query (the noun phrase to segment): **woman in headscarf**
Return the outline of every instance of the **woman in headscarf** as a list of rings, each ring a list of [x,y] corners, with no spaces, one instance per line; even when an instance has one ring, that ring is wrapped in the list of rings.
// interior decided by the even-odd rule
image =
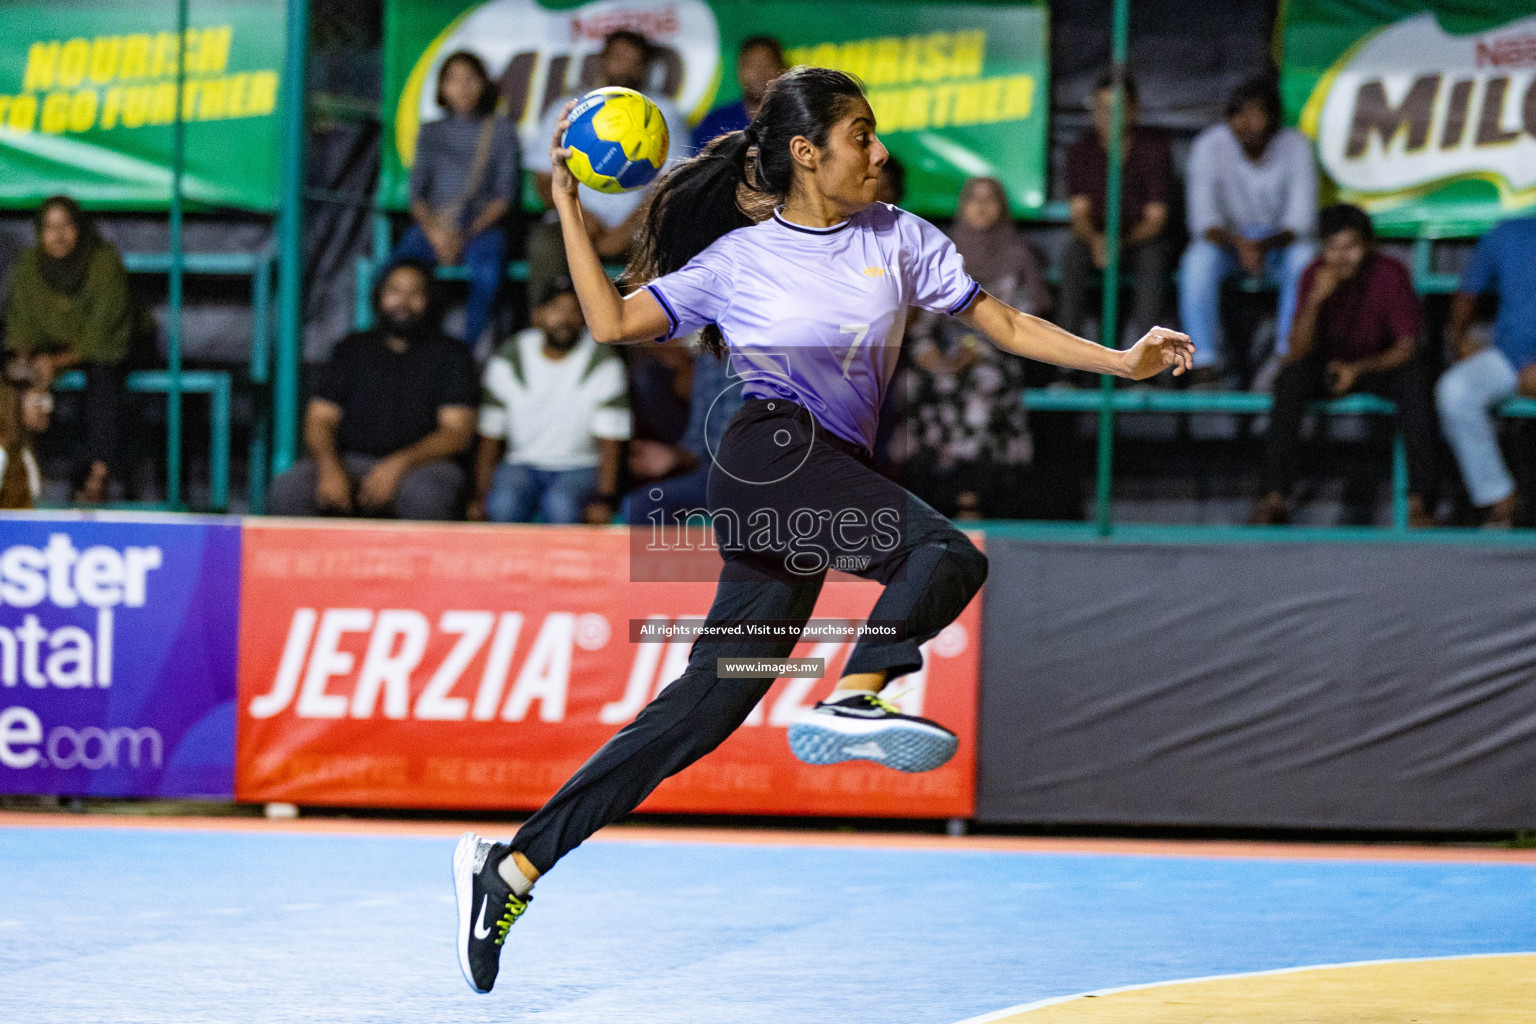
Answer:
[[[912,488],[945,513],[969,520],[997,514],[1017,471],[1032,461],[1033,448],[1022,403],[1025,362],[986,343],[958,320],[925,314],[914,323],[908,384],[907,471]],[[964,185],[950,234],[969,274],[989,293],[1030,314],[1043,314],[1049,303],[1037,259],[1013,226],[1005,189],[996,178],[976,177]]]
[[[59,374],[71,368],[81,368],[86,378],[83,412],[84,437],[79,439],[77,463],[73,476],[75,501],[93,505],[107,500],[121,440],[119,417],[132,325],[132,312],[126,273],[119,252],[100,235],[76,202],[65,195],[46,199],[36,215],[37,243],[23,253],[16,264],[5,312],[7,357],[19,365],[12,368],[36,389],[49,389]]]

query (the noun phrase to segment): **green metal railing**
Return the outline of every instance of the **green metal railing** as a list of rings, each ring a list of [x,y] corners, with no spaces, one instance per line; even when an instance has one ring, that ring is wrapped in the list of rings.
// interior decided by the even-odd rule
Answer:
[[[205,394],[209,397],[210,507],[217,511],[227,511],[229,498],[232,385],[230,374],[223,371],[183,369],[173,373],[169,370],[145,370],[132,372],[127,376],[126,387],[129,392],[174,395],[178,402],[184,394]],[[84,389],[85,377],[81,371],[73,370],[60,375],[54,386],[60,391],[76,391]],[[173,511],[182,510],[182,503],[173,500],[168,485],[166,501],[152,504],[141,503],[131,506],[137,509]],[[176,454],[180,456],[178,435]]]
[[[1106,220],[1105,233],[1107,258],[1103,276],[1106,282],[1118,282],[1120,278],[1121,213],[1125,117],[1125,82],[1128,51],[1129,0],[1114,0],[1111,51],[1111,128],[1107,156]],[[1111,500],[1113,464],[1113,429],[1115,382],[1114,377],[1103,375],[1100,382],[1094,522],[1100,535],[1107,536],[1111,530]],[[1100,336],[1104,344],[1118,349],[1118,287],[1103,287]]]
[[[1109,400],[1111,414],[1265,415],[1272,410],[1272,395],[1264,392],[1216,392],[1141,389],[1112,391]],[[1046,388],[1024,390],[1022,403],[1030,412],[1051,412],[1100,413],[1100,427],[1102,431],[1104,400],[1103,390]],[[1397,411],[1394,403],[1377,395],[1361,393],[1331,400],[1310,402],[1309,412],[1325,416],[1393,416]],[[1393,529],[1402,531],[1408,527],[1408,480],[1406,450],[1401,433],[1394,434],[1391,480]],[[1536,419],[1536,399],[1515,397],[1505,401],[1494,411],[1503,418]],[[1110,520],[1094,520],[1101,537],[1123,528]]]
[[[233,382],[230,373],[220,370],[187,370],[184,365],[184,315],[186,275],[250,277],[253,319],[249,382],[260,390],[273,383],[277,415],[268,416],[268,403],[259,400],[250,444],[248,489],[252,511],[262,510],[269,464],[281,470],[292,460],[296,429],[296,401],[301,340],[303,142],[304,138],[304,72],[307,50],[308,0],[287,0],[287,51],[285,56],[283,193],[277,245],[258,252],[185,252],[185,173],[186,169],[185,62],[177,60],[168,203],[168,252],[123,253],[124,268],[130,273],[167,275],[166,369],[135,371],[126,378],[129,391],[163,394],[166,400],[166,499],[150,507],[168,510],[185,510],[184,435],[184,394],[206,394],[210,401],[210,501],[213,510],[227,511]],[[189,0],[175,0],[176,38],[185,39],[189,24]],[[273,276],[282,277],[277,319],[280,341],[273,349]],[[83,377],[74,373],[62,375],[57,385],[64,391],[83,387]],[[269,450],[268,433],[275,423],[278,442]]]
[[[389,216],[381,212],[375,218],[374,255],[357,258],[354,268],[354,330],[365,330],[373,325],[372,290],[378,274],[388,259],[392,246]],[[530,269],[527,260],[512,260],[507,263],[504,273],[506,280],[525,283],[529,279]],[[462,265],[437,267],[436,276],[440,281],[464,281],[468,279],[468,269]],[[610,264],[605,267],[610,278],[618,279],[624,269],[623,265]]]
[[[1097,413],[1096,461],[1092,535],[1103,538],[1138,527],[1115,526],[1112,515],[1114,431],[1116,414],[1163,413],[1255,415],[1269,412],[1273,401],[1269,394],[1118,390],[1114,378],[1104,375],[1097,390],[1028,390],[1024,396],[1025,407],[1033,411]],[[1120,271],[1121,211],[1125,125],[1125,90],[1130,0],[1114,0],[1111,43],[1111,127],[1107,156],[1105,227],[1107,259],[1101,280],[1123,284]],[[1422,294],[1448,294],[1457,291],[1458,276],[1433,270],[1433,242],[1442,237],[1464,237],[1482,232],[1488,225],[1467,223],[1420,230],[1413,238],[1412,268],[1416,288]],[[1395,404],[1374,395],[1361,395],[1312,404],[1311,411],[1325,415],[1393,415]],[[1394,533],[1406,529],[1408,517],[1407,468],[1404,444],[1400,434],[1395,437],[1392,476]],[[1109,346],[1119,348],[1118,304],[1120,287],[1102,287],[1100,338]],[[1536,400],[1515,399],[1501,405],[1499,413],[1507,417],[1536,418]],[[1247,291],[1271,286],[1268,282],[1244,279]],[[1156,532],[1167,527],[1144,527]]]
[[[183,436],[183,395],[189,392],[209,395],[212,436],[210,444],[210,505],[220,512],[228,508],[231,384],[229,373],[214,370],[186,371],[183,363],[185,275],[250,276],[253,325],[248,381],[263,394],[270,385],[271,402],[257,400],[248,456],[248,505],[253,512],[263,512],[268,474],[280,472],[293,463],[297,445],[299,380],[303,334],[303,214],[309,0],[286,0],[285,52],[282,92],[283,141],[281,194],[275,244],[257,253],[186,253],[184,246],[186,127],[184,119],[185,62],[178,61],[173,129],[169,207],[169,253],[124,254],[128,272],[168,274],[167,370],[131,373],[128,389],[167,395],[167,479],[165,509],[184,509]],[[189,19],[189,0],[177,0],[177,38],[185,39]],[[275,319],[277,343],[273,345],[274,276],[277,280]]]
[[[250,280],[252,309],[251,351],[248,367],[248,382],[262,392],[270,382],[272,358],[272,310],[275,252],[270,246],[258,252],[183,252],[178,262],[173,252],[124,252],[124,268],[132,275],[170,274],[179,266],[183,276],[242,277]],[[164,371],[139,371],[129,376],[129,390],[166,395],[169,410],[173,393],[229,394],[233,388],[232,374],[221,370],[185,371],[173,376],[170,366]],[[247,487],[249,508],[258,513],[264,508],[268,447],[268,423],[265,401],[258,401],[249,444]],[[220,512],[228,510],[228,460],[222,465],[210,464],[209,508]],[[231,416],[218,417],[217,400],[209,411],[215,416],[212,426],[221,433],[211,444],[210,452],[230,450],[232,427]],[[181,430],[172,438],[168,413],[167,464],[175,462],[179,474],[184,462]],[[149,506],[137,503],[131,507],[165,509],[184,507],[185,501],[173,502],[169,486],[166,501]],[[172,383],[177,375],[187,382],[179,389]],[[223,384],[209,384],[210,375],[223,378]]]
[[[1146,413],[1258,415],[1270,412],[1271,395],[1250,393],[1176,392],[1117,389],[1115,378],[1103,376],[1097,390],[1028,390],[1023,397],[1029,411],[1095,413],[1097,421],[1094,503],[1092,522],[1071,524],[1017,524],[1028,535],[1112,538],[1177,537],[1183,528],[1114,524],[1112,512],[1115,416]],[[1111,130],[1107,148],[1105,224],[1107,258],[1102,280],[1129,284],[1121,276],[1123,165],[1126,111],[1125,94],[1130,0],[1113,0],[1111,46]],[[1475,236],[1489,225],[1468,223],[1425,228],[1412,237],[1412,268],[1416,288],[1422,295],[1449,294],[1457,290],[1458,276],[1433,269],[1433,246],[1436,239]],[[373,255],[356,261],[354,323],[359,330],[372,324],[370,294],[375,277],[393,247],[389,214],[376,208],[373,220]],[[279,433],[274,448],[273,469],[284,468],[294,440],[281,432],[297,422],[295,345],[279,344],[276,411]],[[1294,538],[1397,536],[1407,521],[1407,478],[1404,446],[1400,436],[1395,438],[1392,477],[1394,531],[1287,527]],[[1352,395],[1339,400],[1313,403],[1310,411],[1323,415],[1392,415],[1394,404],[1374,395]],[[1119,347],[1119,288],[1103,287],[1100,336],[1110,347]],[[298,218],[285,215],[282,254],[285,274],[297,264],[297,250],[293,248]],[[1499,408],[1502,416],[1536,418],[1536,400],[1514,399]],[[1065,203],[1051,203],[1040,209],[1039,221],[1066,224],[1070,212]],[[1189,527],[1204,536],[1208,530],[1248,538],[1265,529]],[[526,282],[529,269],[524,261],[510,261],[507,267],[507,279]],[[1274,288],[1271,280],[1243,278],[1237,286],[1251,292]],[[297,33],[290,23],[290,82],[294,80],[294,67],[302,68],[302,55],[291,55]],[[444,267],[437,274],[443,280],[463,280],[464,268]],[[284,110],[291,130],[302,118],[302,103]],[[288,187],[297,187],[285,161],[285,211],[298,207],[288,203]],[[285,158],[302,154],[302,138],[285,148]],[[290,18],[303,18],[298,3],[290,2]],[[1443,535],[1456,531],[1416,531],[1414,536]],[[284,309],[284,329],[297,321]],[[285,301],[293,301],[291,292],[284,291]]]
[[[180,53],[176,61],[176,75],[172,151],[172,179],[169,216],[170,265],[167,340],[169,375],[167,401],[167,503],[173,510],[182,507],[182,363],[183,293],[185,266],[183,247],[183,190],[185,163],[185,101],[186,61]],[[177,0],[177,39],[184,47],[189,23],[189,0]]]
[[[273,432],[271,470],[274,476],[292,466],[297,454],[300,374],[303,345],[303,297],[304,251],[303,237],[306,130],[306,84],[308,49],[309,0],[287,0],[287,19],[281,109],[284,131],[282,159],[281,209],[277,234],[279,266],[278,317],[279,333],[273,379]]]

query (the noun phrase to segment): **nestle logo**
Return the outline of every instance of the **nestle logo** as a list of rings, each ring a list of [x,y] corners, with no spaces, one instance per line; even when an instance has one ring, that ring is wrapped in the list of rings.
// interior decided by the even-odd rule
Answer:
[[[610,33],[623,30],[637,32],[652,39],[662,36],[675,34],[679,28],[676,6],[668,6],[650,10],[628,10],[571,19],[571,40],[603,41]]]
[[[1522,67],[1536,65],[1536,34],[1506,36],[1488,41],[1478,40],[1475,49],[1477,67]]]

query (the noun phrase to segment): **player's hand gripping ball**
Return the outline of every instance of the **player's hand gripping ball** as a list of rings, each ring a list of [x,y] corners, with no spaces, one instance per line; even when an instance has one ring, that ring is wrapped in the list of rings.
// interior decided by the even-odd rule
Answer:
[[[669,143],[668,127],[658,107],[640,92],[622,87],[603,87],[587,93],[570,112],[561,145],[571,151],[566,165],[578,181],[600,192],[617,193],[643,187],[656,177],[666,160]]]

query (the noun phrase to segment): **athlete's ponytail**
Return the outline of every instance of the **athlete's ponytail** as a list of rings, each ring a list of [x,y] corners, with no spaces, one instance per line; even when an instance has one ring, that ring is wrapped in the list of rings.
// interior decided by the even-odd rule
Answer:
[[[788,145],[795,136],[803,136],[818,148],[826,147],[832,127],[843,117],[850,103],[865,96],[856,78],[828,68],[795,67],[771,83],[755,119],[746,130],[729,133],[712,140],[699,155],[674,168],[657,183],[645,213],[643,234],[625,277],[638,283],[675,271],[724,234],[762,219],[743,208],[743,201],[760,194],[767,210],[788,198],[794,187],[795,164]],[[705,345],[719,356],[725,350],[718,328],[712,324],[704,330]]]

